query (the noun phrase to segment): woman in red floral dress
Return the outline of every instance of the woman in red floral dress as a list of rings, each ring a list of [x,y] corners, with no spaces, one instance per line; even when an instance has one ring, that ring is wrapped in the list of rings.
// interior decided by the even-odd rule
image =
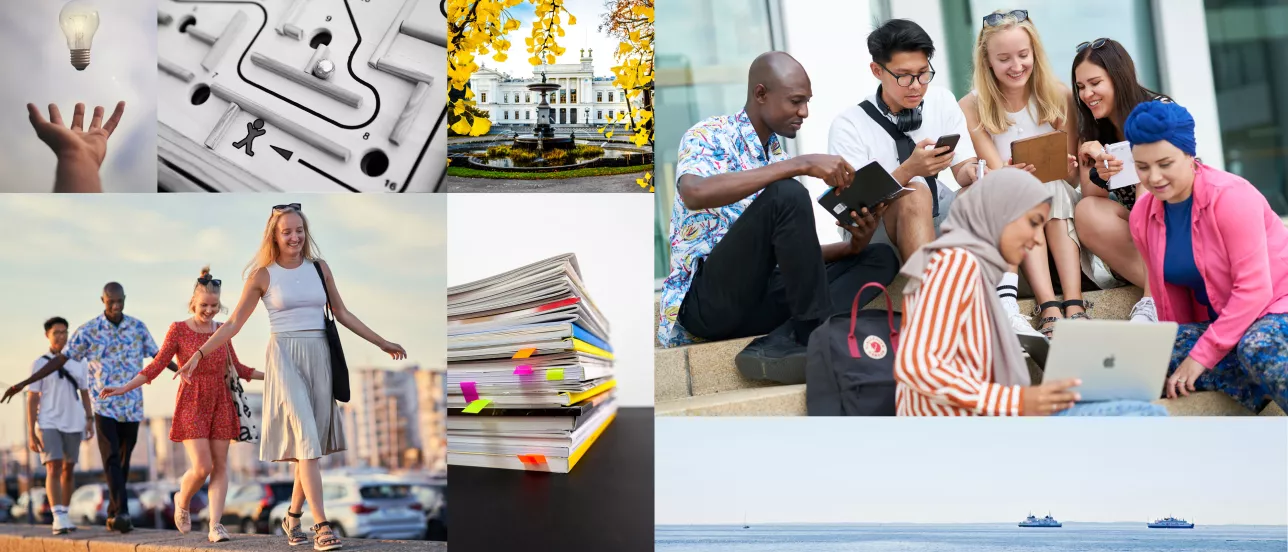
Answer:
[[[171,441],[183,443],[192,466],[183,476],[180,490],[175,497],[175,524],[183,534],[191,529],[190,512],[186,509],[192,497],[209,478],[209,503],[211,524],[208,539],[212,542],[229,541],[228,533],[218,521],[222,516],[228,485],[226,462],[229,443],[238,439],[240,423],[233,398],[225,380],[230,356],[239,377],[246,380],[263,379],[263,373],[240,363],[230,342],[204,358],[197,352],[219,325],[212,318],[225,310],[219,299],[221,281],[211,277],[209,267],[204,267],[194,289],[189,308],[193,316],[170,326],[159,352],[148,366],[122,388],[106,387],[100,395],[106,397],[123,394],[155,379],[177,353],[180,364],[184,364],[194,355],[199,356],[196,370],[184,376],[176,397],[176,406],[170,434]]]

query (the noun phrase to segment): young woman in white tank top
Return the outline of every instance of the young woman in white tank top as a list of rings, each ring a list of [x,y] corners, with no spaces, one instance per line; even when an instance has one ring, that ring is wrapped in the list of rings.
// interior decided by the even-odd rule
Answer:
[[[344,306],[329,267],[318,257],[300,204],[276,205],[267,224],[259,252],[247,268],[250,277],[228,322],[216,330],[182,370],[191,370],[202,355],[218,348],[238,333],[261,299],[268,310],[271,332],[266,366],[260,460],[295,462],[295,489],[282,527],[290,545],[306,544],[309,538],[301,529],[302,505],[307,498],[314,524],[314,550],[324,551],[340,549],[341,545],[325,515],[319,463],[320,457],[346,449],[339,411],[332,394],[330,357],[324,330],[323,310],[329,294],[335,320],[397,360],[406,359],[406,352],[400,345],[388,341],[366,326]],[[317,271],[320,267],[326,283]]]
[[[959,101],[978,154],[992,171],[1012,164],[1011,145],[1013,141],[1039,135],[1059,129],[1071,134],[1075,131],[1070,115],[1072,92],[1057,80],[1051,70],[1037,32],[1025,9],[1007,12],[998,11],[985,17],[974,55],[974,91]],[[1068,179],[1044,183],[1052,195],[1051,215],[1045,227],[1045,242],[1030,250],[1021,266],[1038,303],[1039,330],[1048,337],[1056,321],[1063,317],[1086,318],[1086,306],[1082,300],[1080,251],[1071,220],[1078,195],[1073,186],[1077,183],[1074,158],[1071,154]],[[999,298],[1010,313],[1016,333],[1036,333],[1029,318],[1020,313],[1016,300],[1018,279],[1012,266],[998,287]],[[1048,249],[1055,261],[1064,301],[1057,302],[1048,262]],[[1018,168],[1034,171],[1033,166],[1018,164]]]

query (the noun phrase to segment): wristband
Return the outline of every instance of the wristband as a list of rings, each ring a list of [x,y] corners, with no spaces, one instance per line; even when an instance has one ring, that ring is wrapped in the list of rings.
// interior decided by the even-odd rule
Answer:
[[[1094,167],[1089,170],[1089,177],[1090,181],[1103,189],[1108,190],[1108,182],[1099,176],[1097,168]]]
[[[198,349],[196,353],[201,355],[201,359],[198,360],[204,359],[204,352],[200,349]]]

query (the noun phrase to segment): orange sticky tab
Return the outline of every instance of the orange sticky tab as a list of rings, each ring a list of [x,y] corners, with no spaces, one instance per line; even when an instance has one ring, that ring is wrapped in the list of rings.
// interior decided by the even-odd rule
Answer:
[[[535,348],[525,348],[518,351],[512,358],[515,359],[525,359],[530,357],[536,350]]]

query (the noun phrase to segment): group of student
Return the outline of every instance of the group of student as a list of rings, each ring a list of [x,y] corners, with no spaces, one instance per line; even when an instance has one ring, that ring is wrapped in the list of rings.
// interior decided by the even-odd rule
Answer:
[[[888,20],[868,36],[871,72],[881,83],[860,105],[845,110],[831,124],[828,154],[785,155],[781,138],[793,138],[807,116],[812,91],[806,70],[785,52],[762,53],[750,66],[746,107],[736,114],[709,118],[689,129],[681,139],[670,238],[672,267],[663,289],[658,338],[663,347],[770,333],[785,356],[802,354],[811,332],[829,316],[845,311],[864,283],[889,284],[899,272],[907,277],[900,339],[894,361],[897,409],[900,415],[1166,415],[1163,407],[1141,401],[1079,402],[1075,379],[1032,385],[1017,333],[1050,335],[1057,320],[1090,318],[1081,291],[1082,275],[1103,262],[1113,274],[1096,282],[1103,286],[1123,279],[1145,290],[1129,317],[1135,322],[1179,322],[1163,395],[1174,397],[1198,390],[1222,390],[1255,413],[1273,401],[1288,410],[1288,231],[1257,189],[1242,178],[1203,164],[1196,156],[1193,119],[1184,107],[1138,83],[1132,58],[1118,41],[1102,37],[1078,45],[1071,70],[1072,90],[1057,80],[1029,12],[1015,9],[985,15],[973,56],[973,90],[958,101],[948,90],[932,85],[934,44],[923,28],[908,20]],[[850,185],[855,170],[875,160],[900,184],[916,190],[874,209],[849,213],[855,224],[840,225],[843,242],[820,246],[814,229],[813,199],[796,177],[812,176],[840,189]],[[1040,183],[1033,166],[1012,163],[1012,142],[1062,129],[1068,137],[1067,178]],[[1017,308],[1018,271],[1022,268],[1037,301],[1037,326]],[[1123,170],[1136,170],[1140,184],[1110,190],[1109,180]],[[1128,141],[1135,166],[1126,166],[1105,147]],[[1064,300],[1057,303],[1047,253],[1054,262]],[[956,147],[933,147],[940,136],[960,134]],[[937,179],[946,168],[959,187],[956,192]]]
[[[339,409],[333,394],[332,356],[325,330],[324,312],[329,309],[337,321],[396,360],[407,358],[403,347],[383,338],[345,308],[329,266],[320,258],[300,203],[273,206],[258,252],[246,269],[247,281],[227,324],[214,320],[226,310],[221,301],[222,282],[206,266],[195,280],[187,306],[191,316],[171,324],[159,348],[142,320],[124,314],[125,290],[118,282],[107,283],[102,292],[103,313],[78,328],[68,339],[68,321],[56,316],[43,324],[51,348],[33,364],[31,376],[6,390],[2,402],[27,389],[29,397],[28,439],[47,469],[47,494],[53,513],[52,533],[60,536],[77,528],[67,513],[73,469],[81,441],[92,439],[96,428],[109,498],[106,524],[109,531],[130,532],[133,527],[127,506],[126,481],[143,411],[142,385],[154,381],[167,366],[182,380],[176,396],[169,440],[183,443],[190,465],[174,498],[174,524],[182,534],[193,529],[189,501],[209,482],[209,542],[216,543],[231,540],[221,520],[228,488],[227,455],[231,441],[259,441],[259,461],[293,463],[294,487],[280,531],[291,547],[310,543],[301,523],[306,500],[316,523],[312,526],[314,550],[331,551],[344,546],[326,515],[319,459],[347,449]],[[271,334],[263,372],[241,364],[231,342],[261,301],[267,309]],[[240,412],[233,395],[241,389],[236,380],[264,380],[263,411],[259,432],[248,426],[249,408]]]

